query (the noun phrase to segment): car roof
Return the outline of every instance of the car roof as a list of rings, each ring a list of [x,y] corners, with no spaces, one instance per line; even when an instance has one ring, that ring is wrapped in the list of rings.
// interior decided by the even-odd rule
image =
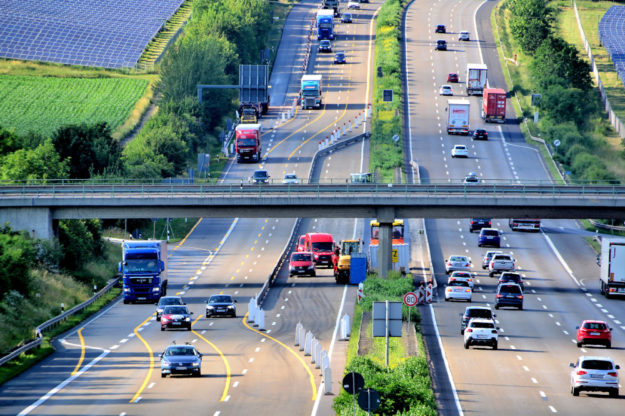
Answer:
[[[583,319],[582,324],[585,323],[602,323],[607,325],[607,323],[606,321],[598,320],[584,320]]]
[[[503,254],[503,251],[499,250],[489,250],[485,253],[487,254],[489,253],[496,254]]]
[[[468,310],[478,310],[476,309],[484,310],[488,310],[492,312],[492,309],[490,307],[482,306],[468,306],[470,307],[466,307],[465,312]]]
[[[483,318],[479,318],[475,317],[477,318],[471,318],[469,321],[469,323],[474,322],[488,323],[493,324],[493,321],[490,319]]]
[[[589,360],[594,360],[609,361],[613,363],[614,363],[614,361],[611,357],[599,356],[587,356],[583,355],[578,358],[578,360],[582,361]]]

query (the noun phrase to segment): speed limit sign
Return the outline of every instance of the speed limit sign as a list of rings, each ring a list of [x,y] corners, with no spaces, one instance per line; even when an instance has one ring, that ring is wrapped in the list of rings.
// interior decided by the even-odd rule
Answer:
[[[413,292],[409,292],[404,295],[403,301],[406,306],[411,307],[417,305],[418,300],[417,295]]]

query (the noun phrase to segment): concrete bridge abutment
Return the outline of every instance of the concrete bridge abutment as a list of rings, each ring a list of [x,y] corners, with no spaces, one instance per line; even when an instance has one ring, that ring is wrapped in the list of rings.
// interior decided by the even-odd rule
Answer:
[[[33,238],[50,239],[54,237],[52,222],[52,213],[50,208],[28,207],[16,207],[14,208],[6,208],[0,209],[0,224],[8,223],[12,230],[17,231],[27,231]]]

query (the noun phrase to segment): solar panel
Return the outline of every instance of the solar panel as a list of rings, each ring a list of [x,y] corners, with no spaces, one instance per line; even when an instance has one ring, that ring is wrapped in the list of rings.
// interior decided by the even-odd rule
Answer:
[[[35,60],[50,62],[111,68],[134,67],[148,43],[156,35],[163,25],[178,9],[184,0],[1,0],[0,4],[0,57],[12,59]]]
[[[604,15],[601,19],[599,25],[599,34],[600,42],[608,52],[615,66],[615,68],[622,82],[625,84],[625,6],[612,6]]]

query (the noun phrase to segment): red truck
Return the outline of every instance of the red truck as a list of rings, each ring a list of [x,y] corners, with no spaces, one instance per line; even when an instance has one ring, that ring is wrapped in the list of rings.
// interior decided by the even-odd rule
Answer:
[[[235,142],[237,158],[237,162],[241,162],[245,160],[256,162],[260,161],[261,155],[261,124],[239,124],[236,128],[236,137]]]
[[[486,88],[483,90],[482,113],[482,118],[487,122],[494,122],[503,123],[505,122],[506,102],[506,93],[503,89],[497,88]]]
[[[332,235],[328,233],[308,233],[304,235],[304,242],[303,251],[309,252],[313,252],[314,262],[316,266],[326,265],[329,269],[334,267],[335,260],[335,244]],[[298,245],[298,251],[300,248]]]

